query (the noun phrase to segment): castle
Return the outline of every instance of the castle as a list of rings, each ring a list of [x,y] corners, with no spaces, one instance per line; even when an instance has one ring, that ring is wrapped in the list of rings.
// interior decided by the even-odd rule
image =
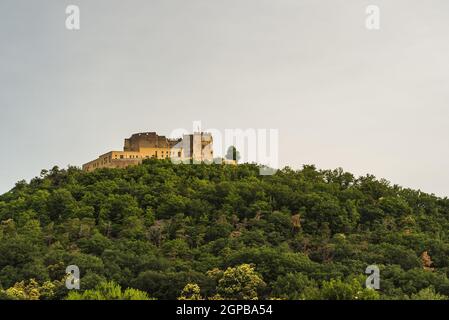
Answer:
[[[169,158],[177,161],[188,162],[213,162],[213,139],[211,133],[197,132],[190,134],[185,134],[182,138],[176,139],[171,139],[158,135],[154,132],[141,133],[133,134],[129,139],[125,139],[123,151],[111,151],[100,156],[96,159],[87,163],[82,166],[83,170],[89,172],[101,168],[123,168],[142,163],[142,160],[152,158],[161,159],[165,159]]]

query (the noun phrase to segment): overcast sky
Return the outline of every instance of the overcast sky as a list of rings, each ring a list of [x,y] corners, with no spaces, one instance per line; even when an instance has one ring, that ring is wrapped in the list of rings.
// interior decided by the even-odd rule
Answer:
[[[201,120],[204,128],[269,128],[280,129],[280,164],[298,168],[305,164],[313,164],[322,169],[341,167],[358,175],[370,173],[398,184],[443,196],[449,195],[449,2],[445,0],[371,0],[127,0],[71,0],[0,0],[0,193],[8,191],[17,180],[36,177],[43,168],[83,164],[110,150],[121,150],[124,138],[138,131],[154,131],[167,135],[176,128],[192,129],[192,121]],[[81,31],[68,31],[65,27],[65,7],[70,4],[79,5],[81,12]],[[365,28],[365,8],[372,3],[381,9],[380,31],[370,31]]]

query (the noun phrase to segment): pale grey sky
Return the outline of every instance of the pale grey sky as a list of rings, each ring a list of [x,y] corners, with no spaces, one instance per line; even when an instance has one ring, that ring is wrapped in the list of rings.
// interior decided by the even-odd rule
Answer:
[[[138,131],[154,131],[167,135],[176,127],[191,129],[192,121],[201,120],[205,128],[278,128],[280,133],[280,163],[297,169],[303,164],[314,164],[323,169],[341,167],[358,175],[370,173],[406,187],[411,187],[443,196],[449,195],[449,22],[449,2],[445,0],[192,0],[70,0],[1,0],[0,5],[0,193],[8,191],[17,180],[38,176],[41,169],[55,166],[80,165],[109,150],[122,148],[123,139]],[[81,8],[81,31],[72,32],[65,29],[65,9],[71,3]],[[369,32],[365,27],[365,7],[371,3],[381,8],[381,30]]]

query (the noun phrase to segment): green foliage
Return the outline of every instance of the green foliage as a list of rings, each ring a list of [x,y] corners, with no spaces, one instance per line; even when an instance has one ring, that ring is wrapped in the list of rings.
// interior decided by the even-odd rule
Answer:
[[[121,286],[113,282],[104,282],[100,284],[93,290],[86,290],[82,293],[74,291],[70,292],[67,297],[67,300],[151,300],[146,292],[140,291],[132,288],[128,288],[122,292]]]
[[[292,300],[302,300],[309,296],[314,295],[309,291],[317,289],[317,285],[315,281],[309,279],[305,274],[299,273],[289,273],[285,275],[280,275],[277,279],[273,284],[272,296],[283,299]]]
[[[436,293],[434,288],[433,287],[429,287],[419,291],[417,294],[412,294],[411,299],[414,300],[448,300],[448,297],[440,294]]]
[[[374,300],[379,299],[379,294],[373,289],[367,288],[363,288],[359,280],[355,279],[349,282],[344,282],[339,279],[331,279],[333,280],[323,282],[321,289],[318,294],[318,297],[312,297],[315,298],[327,300]]]
[[[97,298],[108,299],[147,298],[145,294],[158,299],[268,299],[444,299],[449,296],[449,199],[391,185],[388,181],[369,175],[357,178],[341,169],[319,170],[309,164],[300,170],[285,168],[270,176],[259,176],[259,166],[250,164],[232,165],[175,165],[168,161],[151,159],[138,166],[121,169],[101,169],[87,173],[76,168],[43,170],[40,176],[28,182],[21,181],[9,192],[0,196],[0,289],[0,299],[63,299],[69,294],[62,284],[66,266],[74,264],[81,268],[81,292],[70,291],[69,298]],[[381,288],[377,291],[364,288],[365,268],[373,264],[380,266]],[[231,149],[232,157],[236,156],[236,149]]]
[[[240,154],[237,150],[235,146],[230,146],[227,151],[226,155],[226,159],[231,160],[233,160],[238,161],[240,158]]]
[[[200,293],[200,288],[197,284],[193,284],[189,283],[184,288],[181,293],[181,296],[177,299],[180,300],[203,300]]]
[[[223,277],[218,282],[217,292],[224,298],[227,299],[250,300],[254,300],[258,299],[258,292],[266,285],[260,276],[255,272],[253,267],[248,264],[243,264],[233,268],[229,268],[223,273]]]
[[[35,279],[32,279],[28,281],[23,281],[16,283],[11,287],[5,290],[1,291],[1,295],[4,299],[11,300],[47,300],[52,299],[55,297],[57,290],[63,286],[62,282],[58,281],[51,282],[47,281],[40,285]]]

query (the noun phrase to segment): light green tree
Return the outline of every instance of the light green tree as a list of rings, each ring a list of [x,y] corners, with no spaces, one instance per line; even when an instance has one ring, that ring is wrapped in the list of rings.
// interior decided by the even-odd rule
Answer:
[[[95,289],[91,290],[87,290],[83,292],[77,292],[73,291],[69,293],[66,299],[69,300],[151,300],[147,293],[142,291],[131,288],[126,288],[123,292],[121,286],[113,282],[103,282],[98,285]]]
[[[230,267],[223,273],[223,277],[218,281],[217,291],[219,295],[225,299],[252,300],[258,299],[258,290],[263,289],[266,285],[262,278],[257,274],[252,266],[248,264],[243,264],[235,267]]]
[[[379,299],[379,293],[373,289],[369,288],[363,288],[361,284],[359,279],[355,278],[350,281],[344,282],[340,279],[332,279],[329,281],[324,281],[320,290],[318,299],[329,300],[374,300]]]
[[[41,286],[35,279],[31,279],[28,281],[23,281],[15,283],[14,286],[7,289],[2,292],[2,297],[3,295],[6,299],[17,300],[44,300],[53,298],[55,291],[60,283],[55,281],[55,282],[46,281]]]
[[[179,299],[177,300],[203,300],[203,299],[200,293],[200,288],[197,284],[193,283],[188,283],[184,288],[181,293],[181,296],[177,298]]]
[[[447,296],[436,293],[434,288],[433,287],[429,287],[421,290],[418,293],[414,294],[411,295],[411,300],[447,300],[448,298]]]

